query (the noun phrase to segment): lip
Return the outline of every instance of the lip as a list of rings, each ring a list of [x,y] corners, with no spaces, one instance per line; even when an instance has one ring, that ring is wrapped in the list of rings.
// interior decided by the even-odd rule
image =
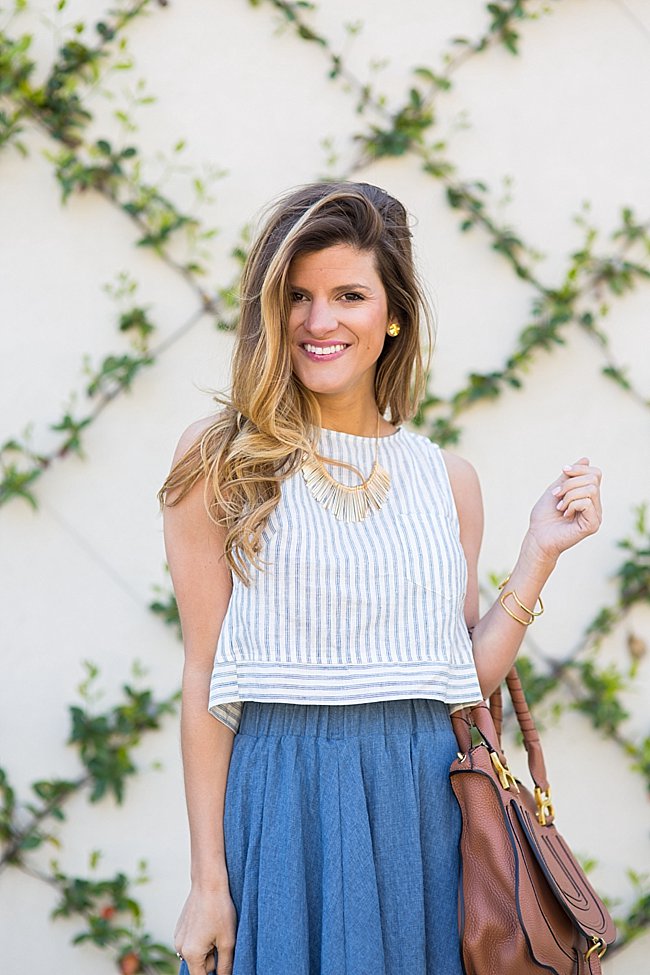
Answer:
[[[330,362],[342,357],[349,347],[349,343],[337,342],[324,342],[308,341],[310,342],[300,343],[299,347],[302,353],[309,359],[316,362]],[[306,348],[307,345],[317,348],[323,349],[341,345],[345,347],[335,352],[329,354],[317,353],[311,351]]]

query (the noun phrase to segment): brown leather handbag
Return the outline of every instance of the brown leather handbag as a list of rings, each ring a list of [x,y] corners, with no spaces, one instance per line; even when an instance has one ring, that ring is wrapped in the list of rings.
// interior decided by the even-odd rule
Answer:
[[[467,975],[601,975],[600,959],[616,936],[615,926],[606,908],[554,824],[554,812],[539,735],[529,711],[515,667],[505,678],[525,744],[534,790],[533,794],[512,775],[501,747],[502,703],[500,689],[485,703],[453,713],[452,722],[460,750],[450,769],[451,784],[462,813],[459,919],[462,961]]]

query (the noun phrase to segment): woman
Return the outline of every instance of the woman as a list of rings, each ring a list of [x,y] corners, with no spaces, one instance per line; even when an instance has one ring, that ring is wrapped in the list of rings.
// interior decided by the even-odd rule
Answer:
[[[561,552],[599,528],[601,473],[584,457],[564,469],[535,505],[506,592],[479,618],[477,566],[483,519],[479,483],[470,464],[401,426],[413,416],[424,385],[420,330],[429,320],[415,274],[406,211],[384,191],[363,183],[307,185],[278,202],[252,248],[242,280],[242,310],[233,365],[232,392],[219,413],[184,432],[163,490],[165,543],[182,623],[186,656],[183,678],[182,746],[191,842],[191,887],[174,936],[185,974],[264,975],[461,975],[457,934],[458,812],[447,773],[456,750],[448,712],[489,695],[509,671],[527,627],[541,611],[540,593]]]

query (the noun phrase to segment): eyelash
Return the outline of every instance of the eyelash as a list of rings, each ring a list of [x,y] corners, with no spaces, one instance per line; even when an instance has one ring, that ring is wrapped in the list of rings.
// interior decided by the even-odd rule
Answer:
[[[351,303],[361,302],[364,300],[364,296],[355,292],[346,292],[339,297],[347,299],[351,298],[355,300]],[[300,303],[300,300],[307,297],[302,293],[294,290],[291,294],[291,300],[295,303]]]

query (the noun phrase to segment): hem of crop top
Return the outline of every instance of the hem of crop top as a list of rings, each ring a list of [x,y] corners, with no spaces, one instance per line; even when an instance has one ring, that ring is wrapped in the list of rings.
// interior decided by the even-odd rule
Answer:
[[[227,706],[247,700],[303,704],[354,704],[413,697],[436,699],[452,706],[453,710],[470,702],[481,700],[480,686],[473,661],[466,664],[428,661],[358,664],[304,664],[257,661],[219,662],[210,690],[209,709],[211,714],[235,730],[235,716]]]
[[[210,713],[218,720],[236,734],[239,729],[244,701],[239,701],[216,705],[210,709]],[[459,711],[481,704],[483,700],[476,699],[453,704],[446,704],[450,716]],[[397,697],[382,698],[381,700],[422,699],[439,700],[428,695],[419,695],[411,693]],[[344,706],[350,705],[354,702],[344,702]],[[367,699],[362,704],[371,703]],[[314,706],[311,701],[308,706]],[[270,702],[274,703],[284,703],[282,702]]]

